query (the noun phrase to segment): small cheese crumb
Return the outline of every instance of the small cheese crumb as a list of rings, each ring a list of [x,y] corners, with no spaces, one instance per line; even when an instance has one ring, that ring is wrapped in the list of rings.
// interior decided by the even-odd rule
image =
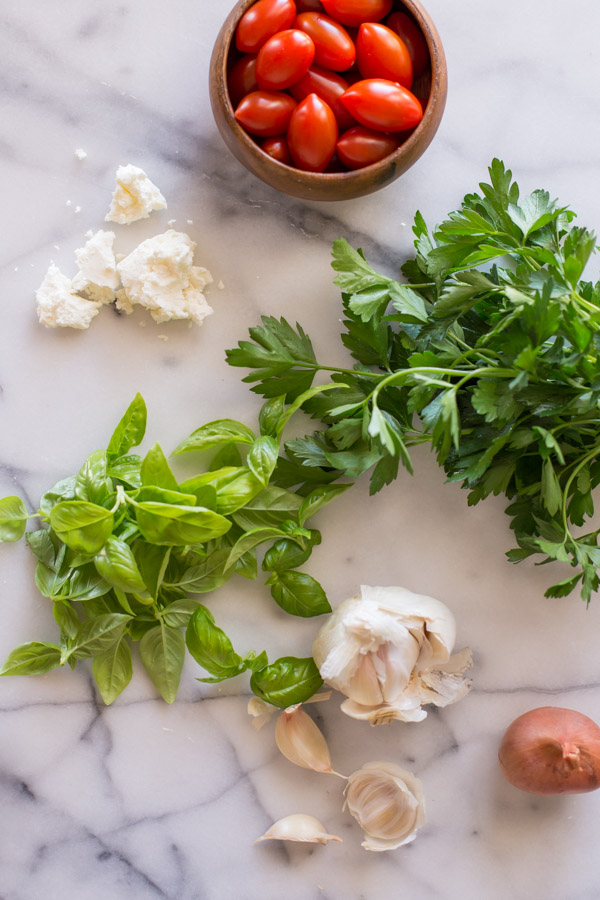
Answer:
[[[220,281],[217,284],[217,289],[222,290],[224,290],[225,286],[222,280],[218,280]]]
[[[117,307],[127,313],[132,312],[134,304],[138,304],[150,310],[152,318],[159,323],[174,319],[188,319],[199,324],[214,311],[207,302],[202,291],[213,279],[207,268],[193,266],[193,255],[196,245],[187,234],[169,230],[143,242],[117,266],[123,288],[117,295]]]
[[[163,334],[160,334],[156,337],[160,340],[165,342],[169,340],[168,336]]]
[[[87,154],[85,150],[79,148],[74,151],[74,153],[75,157],[79,160],[81,161],[87,158]]]
[[[118,168],[116,175],[117,185],[113,193],[111,205],[105,220],[115,222],[119,224],[127,224],[149,216],[152,211],[168,208],[165,199],[156,185],[152,182],[141,168],[130,164]]]
[[[72,205],[72,201],[71,200],[67,200],[66,202],[66,206],[69,207]]]
[[[101,304],[107,304],[113,302],[119,281],[113,247],[115,236],[114,232],[99,230],[95,234],[90,231],[86,234],[87,241],[84,247],[75,251],[76,260],[79,270],[72,283],[72,289],[77,292],[86,294],[88,298]]]
[[[88,328],[93,318],[97,315],[101,304],[78,296],[72,289],[71,281],[60,271],[56,265],[51,264],[42,283],[36,292],[38,318],[41,324],[49,328],[58,327],[71,327],[79,329]]]
[[[170,219],[167,224],[172,229],[176,222],[176,219]]]
[[[192,225],[194,224],[193,220],[189,219],[186,220],[186,221],[188,225]]]
[[[76,206],[74,210],[74,213],[77,214],[81,212],[82,207],[80,206]]]

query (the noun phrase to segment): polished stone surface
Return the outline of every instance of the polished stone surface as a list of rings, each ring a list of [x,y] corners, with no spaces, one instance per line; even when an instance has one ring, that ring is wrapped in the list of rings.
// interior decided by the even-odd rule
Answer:
[[[243,170],[224,147],[212,120],[206,87],[209,55],[230,0],[87,0],[4,0],[0,7],[0,178],[4,223],[0,253],[0,495],[19,493],[33,509],[44,488],[77,469],[86,454],[104,443],[136,390],[145,396],[149,410],[147,446],[159,439],[168,450],[203,421],[225,416],[252,421],[259,404],[223,356],[264,313],[298,319],[313,337],[318,356],[339,364],[347,358],[339,341],[340,302],[329,268],[330,243],[341,235],[364,248],[372,263],[393,273],[410,250],[412,217],[418,208],[432,224],[477,186],[494,155],[505,159],[526,192],[542,186],[578,211],[581,224],[598,225],[600,120],[598,91],[600,7],[591,0],[565,6],[536,0],[426,2],[446,46],[450,84],[447,111],[436,140],[421,161],[396,183],[369,198],[338,204],[305,203],[274,192]],[[600,895],[597,843],[600,794],[547,799],[520,793],[504,782],[495,763],[500,735],[514,717],[535,705],[568,705],[600,720],[599,600],[587,611],[577,598],[543,600],[549,570],[526,563],[512,568],[503,555],[512,542],[499,498],[469,510],[458,486],[446,484],[431,455],[415,453],[416,471],[370,500],[363,482],[319,515],[323,539],[310,565],[335,605],[365,584],[400,584],[445,601],[457,615],[459,647],[470,643],[475,657],[473,693],[459,704],[432,714],[421,724],[372,729],[339,713],[339,697],[311,709],[330,741],[334,765],[347,773],[371,759],[390,759],[415,771],[424,782],[429,819],[413,845],[377,855],[360,849],[361,831],[342,809],[341,781],[294,767],[275,748],[272,723],[256,733],[247,716],[248,682],[242,677],[219,688],[199,684],[194,662],[186,664],[179,698],[171,708],[159,700],[139,665],[127,692],[109,709],[100,702],[86,664],[39,678],[7,678],[0,681],[0,897],[4,900],[326,900],[593,900]],[[225,284],[207,295],[216,313],[200,328],[174,323],[157,326],[138,311],[128,319],[104,308],[88,332],[47,331],[36,322],[34,294],[52,258],[68,274],[87,230],[103,227],[117,166],[129,162],[142,166],[163,192],[170,207],[132,226],[115,226],[120,252],[167,228],[171,218],[198,243],[196,259]],[[271,656],[309,653],[317,622],[291,619],[275,608],[260,580],[255,585],[239,580],[209,600],[239,649],[267,648]],[[24,545],[0,547],[2,622],[0,657],[22,640],[54,640],[52,612],[33,586],[31,557]],[[325,847],[252,843],[276,818],[299,811],[312,813],[345,841]]]

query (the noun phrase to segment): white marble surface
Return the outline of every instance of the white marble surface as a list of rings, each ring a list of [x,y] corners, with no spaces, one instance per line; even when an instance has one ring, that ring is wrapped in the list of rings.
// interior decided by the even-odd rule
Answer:
[[[104,442],[137,389],[150,407],[148,439],[172,446],[201,422],[224,415],[252,420],[258,404],[223,355],[263,313],[297,317],[313,336],[318,355],[344,360],[338,335],[339,301],[328,264],[330,242],[341,234],[364,247],[373,263],[393,269],[410,249],[410,222],[417,207],[435,222],[481,180],[493,155],[505,158],[526,190],[543,186],[578,210],[582,224],[598,225],[600,120],[598,91],[600,7],[592,0],[564,4],[516,0],[427,0],[447,49],[450,83],[447,111],[436,140],[420,163],[396,183],[370,198],[335,205],[301,202],[273,192],[244,171],[223,146],[211,117],[206,86],[209,54],[230,0],[3,0],[0,7],[0,172],[4,224],[0,254],[0,495],[19,492],[33,507],[44,488],[77,468],[83,456]],[[578,599],[543,600],[548,571],[526,563],[512,568],[503,556],[511,541],[500,500],[467,510],[464,492],[444,481],[430,455],[416,453],[416,471],[370,501],[360,485],[319,516],[324,538],[310,565],[336,605],[361,583],[398,583],[445,600],[458,617],[458,645],[471,644],[475,654],[474,690],[467,699],[416,724],[374,729],[342,717],[336,701],[312,709],[329,739],[335,766],[348,772],[370,759],[391,759],[414,770],[424,780],[429,817],[415,844],[389,854],[370,854],[360,849],[361,830],[342,810],[339,780],[295,768],[277,753],[270,726],[256,734],[246,716],[247,684],[243,677],[219,690],[195,682],[196,666],[187,664],[178,701],[171,707],[160,701],[139,666],[127,692],[109,709],[100,704],[85,665],[39,678],[4,678],[0,684],[0,899],[5,900],[279,900],[386,900],[400,895],[411,900],[592,900],[600,895],[597,843],[600,793],[549,800],[520,793],[502,781],[495,759],[500,735],[510,720],[532,706],[570,705],[600,720],[599,599],[586,611]],[[198,242],[197,257],[226,288],[209,294],[216,314],[200,329],[174,325],[140,327],[141,314],[124,320],[105,309],[87,333],[46,331],[36,321],[33,295],[51,259],[69,272],[86,230],[102,226],[117,165],[128,161],[143,166],[164,192],[170,209],[117,232],[122,250],[163,229],[171,217]],[[262,585],[243,582],[214,595],[210,603],[240,649],[267,647],[271,655],[308,652],[317,625],[280,614]],[[32,585],[32,561],[24,545],[0,547],[1,656],[24,639],[54,639],[52,614]],[[312,812],[345,840],[327,847],[252,844],[274,819],[295,811]],[[88,151],[84,162],[74,157],[77,146]]]

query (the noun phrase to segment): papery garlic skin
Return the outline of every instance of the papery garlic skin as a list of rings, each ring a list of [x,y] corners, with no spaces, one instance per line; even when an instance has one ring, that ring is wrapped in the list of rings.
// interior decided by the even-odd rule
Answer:
[[[345,791],[345,805],[363,829],[366,838],[362,845],[365,849],[378,852],[395,849],[414,840],[418,829],[425,823],[425,807],[422,784],[413,774],[392,763],[380,761],[375,761],[366,764],[350,776]]]
[[[329,684],[346,695],[348,699],[342,704],[342,710],[351,717],[377,724],[398,720],[417,722],[427,717],[421,705],[431,703],[444,706],[461,698],[470,688],[466,673],[470,665],[470,651],[466,651],[469,660],[461,657],[458,675],[453,664],[449,673],[443,670],[450,663],[456,635],[454,616],[444,604],[433,598],[417,594],[400,587],[375,587],[361,586],[361,594],[343,602],[331,615],[319,632],[313,646],[313,656],[323,678]]]
[[[333,771],[329,749],[325,738],[313,719],[302,709],[302,704],[297,704],[282,711],[278,718],[275,733],[276,743],[282,754],[291,762],[301,767],[328,774],[338,774]]]
[[[257,731],[262,729],[271,719],[275,712],[276,708],[257,697],[253,697],[249,700],[247,710],[249,715],[252,716],[252,725]]]
[[[304,814],[294,814],[278,820],[261,836],[254,843],[269,840],[276,840],[328,844],[329,841],[342,842],[340,837],[327,833],[326,829],[319,820],[312,816]]]

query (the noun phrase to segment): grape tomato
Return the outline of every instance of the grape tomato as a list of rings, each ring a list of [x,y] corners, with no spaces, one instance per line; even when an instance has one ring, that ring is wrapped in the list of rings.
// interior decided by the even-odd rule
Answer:
[[[277,92],[255,91],[245,96],[235,110],[235,118],[248,132],[256,136],[269,137],[285,134],[292,114],[297,104],[294,98],[284,93]]]
[[[261,145],[261,149],[275,160],[290,165],[292,161],[287,141],[285,137],[272,137],[264,140]]]
[[[325,11],[323,6],[320,0],[296,0],[296,7],[298,13],[305,12],[317,12],[324,13]]]
[[[299,169],[315,172],[323,172],[334,155],[338,136],[338,129],[335,117],[329,106],[313,92],[299,103],[292,113],[288,128],[287,137],[291,155],[294,163]]]
[[[393,135],[379,132],[359,126],[354,126],[339,137],[336,147],[336,152],[340,161],[349,169],[357,169],[379,161],[397,149],[400,143],[399,139]]]
[[[291,95],[299,102],[311,93],[315,93],[330,106],[336,118],[340,132],[344,131],[357,123],[346,109],[340,98],[344,92],[348,89],[349,85],[345,78],[338,74],[313,65],[300,80],[290,88]]]
[[[354,63],[356,55],[356,49],[354,43],[345,28],[327,15],[308,11],[297,16],[294,23],[294,27],[301,30],[312,38],[315,48],[315,54],[314,61],[316,65],[336,71],[342,71],[351,67]]]
[[[297,81],[306,73],[313,61],[315,54],[315,46],[311,38],[305,33],[297,29],[289,29],[278,32],[268,39],[258,52],[256,64],[256,77],[260,90],[283,90],[289,87]]]
[[[376,22],[386,17],[391,11],[393,4],[393,0],[321,0],[327,14],[343,25],[358,26],[364,22]]]
[[[357,59],[357,64],[363,78],[382,78],[397,82],[406,88],[411,88],[413,77],[413,69],[412,60],[406,44],[393,30],[379,23],[364,23],[360,26],[356,43]]]
[[[386,25],[400,37],[406,45],[411,56],[413,65],[413,76],[417,77],[422,74],[429,64],[430,58],[428,47],[423,33],[411,17],[402,12],[393,12],[386,21]]]
[[[256,80],[256,55],[248,55],[241,58],[234,64],[229,73],[228,78],[228,88],[231,101],[234,107],[249,93],[258,89],[258,84]]]
[[[237,26],[235,42],[238,50],[248,53],[256,53],[269,37],[279,31],[290,27],[297,13],[296,6],[293,0],[258,0],[242,16]]]
[[[413,128],[421,121],[423,113],[421,103],[410,91],[398,84],[388,80],[372,78],[362,80],[350,86],[341,99],[347,109],[359,124],[377,131],[390,132],[405,131]]]

